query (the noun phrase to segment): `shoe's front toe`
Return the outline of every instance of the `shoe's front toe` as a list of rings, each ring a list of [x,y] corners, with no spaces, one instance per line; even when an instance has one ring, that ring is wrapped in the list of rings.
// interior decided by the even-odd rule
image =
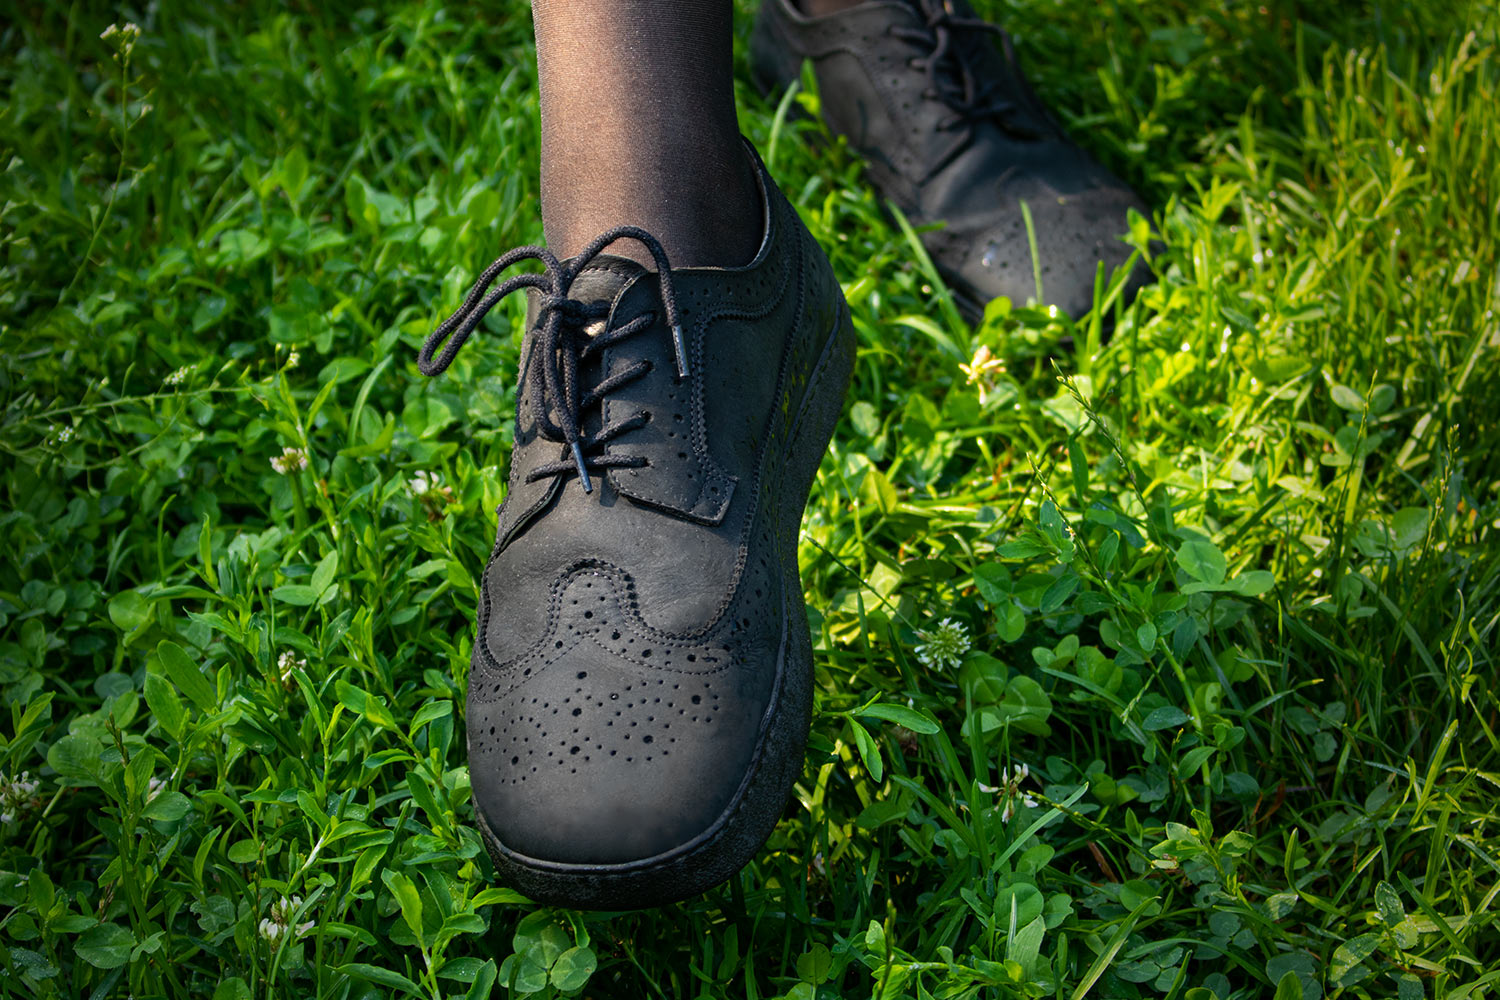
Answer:
[[[630,872],[677,853],[708,837],[732,810],[750,766],[777,672],[775,643],[746,631],[727,642],[716,638],[676,639],[649,630],[629,608],[628,584],[618,573],[592,567],[574,573],[560,589],[546,635],[527,655],[470,683],[471,778],[483,819],[501,851],[517,864],[554,871]]]
[[[952,214],[948,225],[927,235],[934,258],[947,272],[968,308],[978,314],[991,299],[1003,296],[1018,306],[1032,301],[1055,307],[1077,319],[1092,310],[1098,267],[1103,263],[1106,284],[1134,251],[1123,239],[1129,228],[1129,212],[1149,213],[1144,203],[1121,183],[1065,192],[1044,189],[1028,192],[1030,197],[1001,191],[988,210]],[[1122,299],[1127,302],[1153,278],[1148,266],[1137,260],[1126,280]],[[1026,213],[1031,217],[1031,233],[1027,232]],[[1037,247],[1035,260],[1031,250],[1033,236]]]

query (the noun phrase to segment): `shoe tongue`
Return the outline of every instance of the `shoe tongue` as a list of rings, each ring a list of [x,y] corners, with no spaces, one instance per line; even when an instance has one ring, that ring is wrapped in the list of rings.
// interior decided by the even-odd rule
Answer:
[[[574,280],[567,292],[567,296],[587,307],[602,304],[607,307],[613,305],[620,292],[639,276],[647,272],[643,266],[631,259],[612,255],[600,254],[592,260]],[[593,336],[603,329],[604,319],[588,324],[587,331]]]

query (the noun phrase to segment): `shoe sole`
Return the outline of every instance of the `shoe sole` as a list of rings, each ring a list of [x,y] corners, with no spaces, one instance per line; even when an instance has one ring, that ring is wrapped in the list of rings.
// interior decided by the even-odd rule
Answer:
[[[811,718],[812,655],[803,601],[789,599],[802,593],[794,554],[784,586],[775,685],[750,766],[733,799],[713,825],[693,840],[659,855],[622,864],[564,864],[527,857],[503,846],[476,809],[483,841],[500,879],[536,902],[576,909],[610,910],[647,908],[687,899],[727,880],[749,863],[768,839],[782,812],[792,786],[800,775]],[[788,494],[802,497],[794,519],[785,515],[778,538],[795,553],[798,531],[816,473],[841,414],[854,363],[855,336],[847,305],[842,304],[803,395],[783,459]],[[818,445],[796,453],[805,440]]]

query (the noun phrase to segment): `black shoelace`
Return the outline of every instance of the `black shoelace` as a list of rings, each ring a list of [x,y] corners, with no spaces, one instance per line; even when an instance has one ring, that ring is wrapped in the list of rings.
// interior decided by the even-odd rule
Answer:
[[[955,33],[967,31],[997,34],[1001,39],[1007,61],[1014,68],[1015,58],[1010,38],[1000,27],[975,17],[959,16],[949,0],[916,0],[915,6],[925,19],[924,28],[894,27],[890,31],[895,38],[931,47],[926,57],[912,60],[912,66],[925,69],[929,84],[926,96],[940,101],[955,112],[937,124],[937,129],[945,131],[989,116],[997,119],[1011,132],[1025,138],[1038,138],[1045,132],[1023,120],[1022,109],[1015,101],[999,96],[1003,85],[998,81],[980,82],[955,44]]]
[[[587,390],[579,385],[578,364],[655,323],[655,314],[648,311],[622,324],[590,336],[583,328],[608,316],[609,304],[587,305],[568,296],[575,278],[608,246],[621,239],[633,239],[645,247],[656,263],[661,297],[671,335],[678,379],[689,377],[684,342],[668,258],[658,239],[638,227],[620,226],[603,233],[566,264],[542,246],[524,246],[508,251],[485,269],[459,309],[442,322],[423,344],[417,364],[424,375],[435,376],[445,371],[472,332],[496,303],[519,288],[536,288],[541,294],[538,313],[540,325],[533,344],[528,383],[541,437],[569,445],[573,461],[546,462],[529,473],[527,482],[576,470],[585,493],[593,492],[589,468],[644,467],[645,457],[596,453],[609,441],[648,422],[651,415],[645,411],[610,423],[586,438],[581,429],[583,411],[601,402],[607,394],[651,371],[651,362],[642,360],[622,368]],[[501,272],[527,258],[541,261],[545,271],[515,275],[484,295]]]

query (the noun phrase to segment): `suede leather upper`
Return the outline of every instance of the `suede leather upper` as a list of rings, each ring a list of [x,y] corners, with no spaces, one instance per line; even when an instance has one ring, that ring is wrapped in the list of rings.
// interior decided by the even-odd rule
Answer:
[[[953,52],[980,83],[992,86],[1010,107],[996,113],[963,118],[933,92],[924,61],[932,55],[932,45],[902,35],[924,35],[926,22],[913,2],[870,0],[833,15],[813,18],[799,13],[793,0],[763,0],[750,52],[758,80],[769,87],[794,81],[803,58],[812,59],[824,120],[866,158],[871,181],[917,225],[943,222],[943,227],[922,236],[936,263],[972,311],[1000,294],[1020,305],[1036,297],[1036,284],[1020,201],[1029,206],[1038,246],[1044,301],[1077,316],[1091,308],[1096,265],[1101,259],[1109,270],[1127,260],[1131,250],[1117,238],[1127,230],[1127,209],[1149,214],[1145,204],[1125,185],[1071,141],[1034,96],[1005,45],[974,29],[951,30]],[[975,17],[964,0],[946,0],[953,17]],[[1135,287],[1150,277],[1142,266],[1130,276]]]
[[[527,480],[528,472],[565,456],[564,446],[540,436],[532,397],[519,393],[508,494],[500,512],[496,549],[484,573],[469,698],[471,773],[476,805],[505,851],[555,865],[612,865],[660,856],[700,839],[734,804],[757,753],[790,642],[807,643],[795,559],[795,531],[804,496],[783,496],[787,461],[798,448],[796,405],[841,315],[842,296],[822,254],[775,187],[765,179],[766,233],[757,259],[742,269],[678,268],[671,270],[689,364],[688,378],[678,379],[655,274],[623,258],[601,256],[578,275],[568,296],[610,306],[602,331],[643,315],[655,316],[650,328],[613,345],[579,368],[585,387],[642,360],[650,372],[608,394],[584,419],[585,435],[623,416],[649,414],[647,423],[607,443],[605,453],[646,458],[639,468],[610,468],[586,494],[575,474]],[[523,380],[536,346],[535,301],[521,359]],[[788,621],[805,634],[788,636]]]

